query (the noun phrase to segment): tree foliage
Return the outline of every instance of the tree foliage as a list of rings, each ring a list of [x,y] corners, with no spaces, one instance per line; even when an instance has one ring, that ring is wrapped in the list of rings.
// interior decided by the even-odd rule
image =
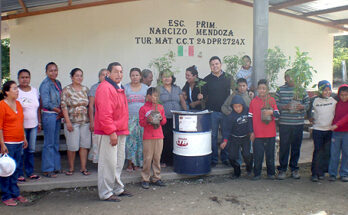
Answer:
[[[1,72],[2,70],[2,83],[3,83],[10,79],[10,40],[8,39],[4,39],[0,41],[2,42],[1,43],[2,65]]]
[[[312,78],[314,73],[318,73],[317,72],[308,62],[312,59],[307,55],[310,53],[306,52],[302,52],[297,46],[296,48],[296,55],[294,60],[291,65],[291,70],[287,72],[287,73],[291,78],[294,83],[294,98],[298,100],[302,100],[304,95],[306,94],[306,90],[308,86],[312,83]]]
[[[281,69],[283,69],[288,66],[290,61],[290,57],[286,57],[282,50],[277,46],[276,46],[272,49],[268,49],[268,51],[265,63],[265,67],[266,67],[265,71],[270,87],[271,90],[276,90],[277,88],[276,81],[277,83],[279,73]]]
[[[223,62],[226,66],[225,72],[231,77],[231,89],[235,89],[236,87],[236,82],[234,81],[236,77],[236,75],[238,71],[243,64],[243,62],[242,57],[241,57],[237,55],[232,55],[234,56],[224,56],[223,58]]]
[[[173,51],[169,51],[169,52],[160,57],[154,59],[149,63],[150,68],[154,68],[158,72],[157,85],[162,85],[161,76],[163,74],[173,75],[173,74],[178,72],[174,67],[173,69],[173,64],[175,61],[175,54]]]
[[[342,61],[345,61],[347,66],[348,60],[348,35],[343,35],[345,36],[339,36],[335,37],[334,46],[334,51],[333,66],[334,78],[337,79],[341,79],[342,77]]]

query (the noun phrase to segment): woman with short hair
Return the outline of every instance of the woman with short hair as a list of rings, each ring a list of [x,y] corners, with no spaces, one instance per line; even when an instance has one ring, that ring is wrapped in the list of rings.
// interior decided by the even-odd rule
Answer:
[[[18,100],[21,104],[23,108],[24,118],[24,125],[25,135],[28,143],[28,147],[24,151],[21,157],[20,169],[18,181],[21,182],[25,182],[26,180],[24,176],[24,172],[29,179],[34,180],[40,179],[40,176],[33,174],[34,168],[34,155],[36,143],[37,133],[41,131],[41,116],[39,106],[39,94],[36,88],[30,86],[31,75],[29,70],[25,69],[21,69],[18,73],[18,80],[19,84],[18,88],[19,92]],[[23,165],[25,171],[23,172]]]
[[[173,114],[170,112],[173,110],[179,111],[180,110],[187,110],[186,104],[183,96],[182,91],[178,86],[174,84],[176,79],[171,71],[167,70],[168,71],[163,71],[160,75],[160,80],[162,84],[160,87],[160,95],[159,99],[165,110],[165,115],[167,119],[167,123],[163,127],[164,140],[163,149],[161,157],[161,162],[162,167],[169,166],[173,166]]]
[[[3,86],[4,100],[0,101],[0,149],[1,154],[7,154],[14,159],[16,163],[16,167],[15,172],[11,175],[7,177],[0,177],[0,184],[2,193],[1,197],[4,204],[8,206],[16,206],[18,201],[22,203],[29,202],[26,198],[20,195],[20,191],[17,182],[19,170],[21,168],[20,164],[21,156],[23,148],[27,148],[28,144],[24,132],[24,125],[23,127],[24,119],[23,110],[21,105],[19,101],[17,101],[18,95],[19,94],[17,84],[13,81],[7,81]]]
[[[88,103],[89,105],[88,95],[89,89],[85,86],[82,85],[83,77],[83,71],[78,68],[74,68],[70,73],[72,83],[64,88],[62,92],[61,103],[62,110],[64,117],[64,132],[66,139],[68,160],[69,164],[69,170],[65,174],[69,176],[73,175],[74,171],[74,164],[76,153],[76,151],[79,151],[80,160],[81,164],[80,172],[85,176],[90,175],[86,167],[87,162],[88,150],[91,145],[91,134],[89,129]]]

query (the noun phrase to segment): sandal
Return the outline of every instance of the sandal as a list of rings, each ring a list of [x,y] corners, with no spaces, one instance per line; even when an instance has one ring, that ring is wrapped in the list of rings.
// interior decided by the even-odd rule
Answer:
[[[18,177],[17,181],[21,183],[24,182],[26,182],[26,180],[23,176],[19,176],[21,177]]]
[[[7,206],[16,206],[17,204],[17,202],[12,198],[9,199],[4,201],[1,201]]]
[[[14,199],[18,201],[21,203],[27,203],[28,201],[28,199],[20,195],[16,198]]]
[[[65,175],[70,176],[72,176],[74,174],[74,170],[69,170],[65,172]]]
[[[133,172],[134,171],[132,167],[129,167],[125,170],[128,172]]]
[[[106,201],[115,202],[119,202],[122,200],[115,195],[113,195],[108,198],[104,200]]]
[[[91,174],[87,169],[85,170],[80,170],[81,174],[85,176],[87,176]]]
[[[53,172],[44,172],[43,175],[44,176],[48,178],[55,178],[58,176]]]
[[[61,170],[55,170],[54,173],[57,174],[62,174],[64,172]]]
[[[37,180],[41,179],[41,177],[37,175],[32,175],[28,178],[32,180]]]

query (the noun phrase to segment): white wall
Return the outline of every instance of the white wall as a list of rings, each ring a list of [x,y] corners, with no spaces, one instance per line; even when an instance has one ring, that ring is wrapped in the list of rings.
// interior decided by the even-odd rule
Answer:
[[[184,69],[194,64],[198,66],[200,77],[203,77],[209,73],[208,59],[213,55],[222,56],[237,54],[241,55],[246,54],[252,56],[252,8],[235,4],[222,0],[203,0],[198,2],[182,0],[145,0],[133,2],[115,4],[22,18],[10,26],[11,48],[11,77],[16,80],[16,72],[22,68],[28,68],[32,73],[32,85],[38,87],[45,76],[44,65],[52,60],[59,65],[59,79],[64,86],[70,83],[69,73],[73,67],[81,67],[85,74],[85,85],[90,86],[97,81],[97,72],[111,62],[118,61],[122,64],[125,72],[123,83],[129,82],[128,73],[130,68],[134,67],[147,68],[151,59],[161,56],[169,50],[177,51],[178,44],[165,45],[161,44],[136,44],[135,37],[140,36],[149,36],[149,27],[168,27],[168,19],[182,19],[189,33],[185,37],[201,38],[201,36],[195,36],[196,21],[201,20],[215,22],[216,29],[231,29],[234,33],[233,38],[245,38],[245,45],[240,46],[226,45],[202,45],[194,44],[195,57],[177,57],[175,65],[181,72],[177,75],[178,85],[183,86],[185,79]],[[333,42],[332,29],[319,25],[271,13],[269,27],[269,46],[273,47],[278,44],[288,55],[295,55],[295,46],[299,46],[301,50],[308,51],[313,59],[312,64],[319,73],[315,76],[315,82],[322,79],[332,80],[332,62]],[[176,38],[181,36],[171,35],[167,36]],[[203,53],[201,57],[196,56],[199,52]],[[279,83],[283,83],[281,74]]]

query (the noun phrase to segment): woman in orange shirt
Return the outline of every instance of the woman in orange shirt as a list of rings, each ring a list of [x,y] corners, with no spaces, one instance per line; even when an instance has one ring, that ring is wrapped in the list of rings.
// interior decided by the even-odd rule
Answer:
[[[16,164],[16,170],[11,176],[7,177],[0,177],[0,182],[2,193],[2,201],[5,205],[10,206],[16,206],[17,202],[25,203],[29,201],[26,198],[20,195],[19,189],[17,185],[18,174],[20,166],[20,161],[23,148],[26,148],[28,145],[24,133],[24,119],[22,106],[20,104],[17,100],[19,92],[17,85],[14,81],[7,81],[3,86],[3,92],[4,100],[0,101],[0,143],[1,155],[6,153],[15,160]]]

